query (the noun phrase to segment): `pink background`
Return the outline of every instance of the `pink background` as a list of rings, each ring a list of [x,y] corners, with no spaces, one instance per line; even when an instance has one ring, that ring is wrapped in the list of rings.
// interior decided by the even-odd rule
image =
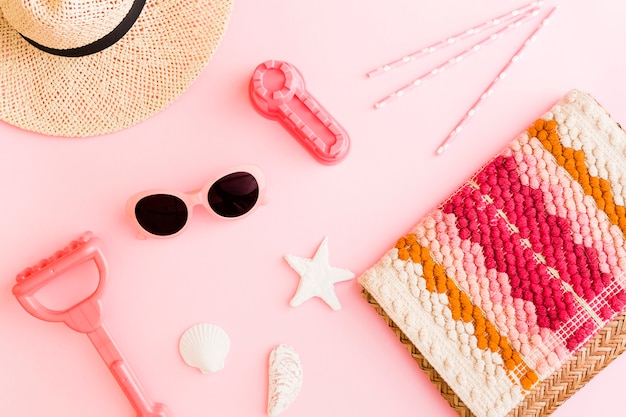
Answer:
[[[623,86],[626,63],[622,42],[626,37],[625,6],[614,0],[564,0],[552,19],[446,154],[434,157],[434,150],[532,29],[531,22],[383,109],[374,110],[373,103],[451,53],[416,63],[380,78],[367,79],[366,71],[524,3],[506,0],[379,1],[375,0],[236,0],[229,28],[212,61],[190,89],[165,111],[132,128],[110,135],[79,140],[44,137],[1,123],[2,247],[0,254],[0,416],[132,416],[134,412],[86,337],[62,325],[43,322],[28,315],[10,294],[16,273],[58,249],[87,229],[103,239],[111,274],[104,300],[106,325],[153,400],[166,403],[175,417],[266,416],[268,352],[279,343],[292,344],[301,356],[305,377],[300,395],[284,416],[456,416],[375,311],[362,299],[357,279],[334,286],[343,308],[336,312],[316,298],[297,308],[288,306],[300,278],[282,258],[287,254],[311,258],[324,236],[328,236],[331,265],[362,274],[415,222],[573,87],[593,94],[618,121],[626,121],[626,96]],[[140,241],[124,217],[124,201],[136,191],[156,187],[189,191],[199,188],[217,171],[246,162],[260,166],[267,176],[269,204],[239,221],[220,221],[198,208],[187,231],[174,239]],[[351,137],[352,149],[344,161],[332,167],[317,163],[279,124],[261,117],[252,109],[246,89],[254,67],[269,58],[290,61],[304,74],[309,91],[339,120]],[[223,371],[209,376],[187,366],[178,355],[178,339],[186,328],[201,321],[218,324],[230,334],[232,346]],[[553,415],[567,417],[620,414],[626,359],[619,358]]]

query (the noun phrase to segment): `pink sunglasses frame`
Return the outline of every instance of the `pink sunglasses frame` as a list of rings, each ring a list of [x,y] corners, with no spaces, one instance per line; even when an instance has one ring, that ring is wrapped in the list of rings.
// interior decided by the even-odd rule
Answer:
[[[254,165],[241,165],[220,171],[209,180],[200,190],[186,193],[172,190],[159,188],[146,190],[133,195],[127,200],[126,207],[126,215],[137,230],[137,236],[140,240],[148,237],[157,238],[171,238],[180,234],[185,231],[191,221],[193,210],[195,206],[201,205],[211,214],[216,217],[227,220],[233,220],[242,218],[247,216],[256,210],[258,206],[267,204],[266,193],[266,184],[265,177],[261,169]],[[228,175],[237,172],[245,172],[251,174],[255,179],[259,188],[259,193],[257,202],[249,211],[240,216],[234,217],[224,217],[215,212],[209,204],[207,197],[208,192],[215,182]],[[136,217],[135,212],[135,208],[138,202],[145,197],[157,194],[165,194],[174,196],[180,198],[186,206],[188,211],[187,223],[178,231],[170,235],[157,235],[147,231],[141,226]]]

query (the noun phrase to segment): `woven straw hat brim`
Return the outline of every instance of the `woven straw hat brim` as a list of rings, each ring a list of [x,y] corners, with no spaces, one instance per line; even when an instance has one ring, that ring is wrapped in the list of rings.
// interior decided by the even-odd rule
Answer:
[[[9,25],[0,12],[0,119],[24,129],[54,136],[78,137],[91,136],[112,132],[134,125],[165,108],[191,85],[204,68],[216,49],[226,29],[232,10],[232,0],[147,0],[140,16],[129,32],[114,45],[98,53],[78,58],[59,57],[42,51],[29,44]]]

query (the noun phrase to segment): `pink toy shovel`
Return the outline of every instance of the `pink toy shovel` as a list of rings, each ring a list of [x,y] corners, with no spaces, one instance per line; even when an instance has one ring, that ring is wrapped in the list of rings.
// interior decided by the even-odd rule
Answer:
[[[163,404],[151,402],[148,398],[130,367],[121,354],[116,345],[101,322],[102,314],[101,298],[107,273],[107,266],[101,248],[100,241],[88,232],[52,256],[23,271],[16,276],[17,283],[13,288],[13,293],[24,309],[33,316],[49,322],[63,322],[72,329],[87,335],[95,347],[136,411],[138,417],[171,417],[171,414]],[[84,300],[64,310],[53,310],[41,304],[35,296],[37,292],[61,274],[72,268],[90,260],[94,261],[99,273],[99,282],[95,291]]]

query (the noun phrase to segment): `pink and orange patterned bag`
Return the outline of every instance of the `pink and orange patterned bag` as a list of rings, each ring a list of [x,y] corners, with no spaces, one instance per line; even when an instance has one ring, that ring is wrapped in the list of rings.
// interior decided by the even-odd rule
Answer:
[[[548,414],[625,349],[621,329],[626,301],[626,133],[590,95],[574,90],[502,151],[406,235],[359,279],[366,296],[410,347],[415,357],[461,415],[494,417]],[[600,360],[587,350],[610,345]]]

